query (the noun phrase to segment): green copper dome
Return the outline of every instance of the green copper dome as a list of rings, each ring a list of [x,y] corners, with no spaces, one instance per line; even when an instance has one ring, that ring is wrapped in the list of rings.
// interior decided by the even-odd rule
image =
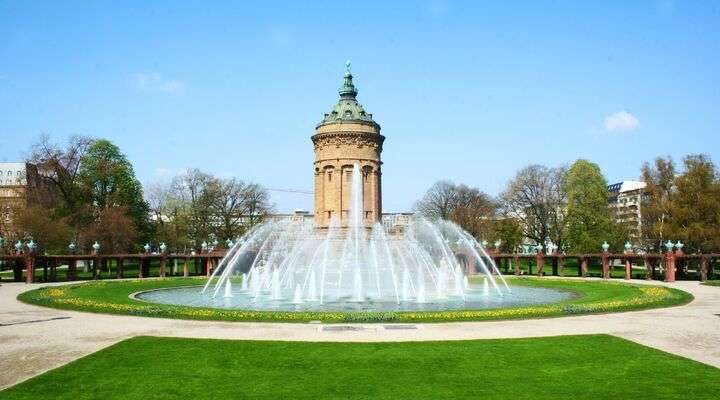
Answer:
[[[330,113],[325,114],[323,120],[316,126],[318,127],[329,124],[351,122],[375,125],[379,131],[380,127],[372,118],[372,114],[366,112],[360,103],[359,104],[356,98],[358,92],[353,83],[352,79],[353,77],[350,70],[350,61],[346,61],[346,66],[343,85],[338,90],[340,97],[338,102]]]

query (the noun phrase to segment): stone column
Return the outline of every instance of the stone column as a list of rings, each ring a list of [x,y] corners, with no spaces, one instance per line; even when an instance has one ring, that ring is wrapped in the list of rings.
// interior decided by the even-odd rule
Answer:
[[[209,257],[207,257],[206,260],[206,276],[209,277],[211,276],[213,267],[212,259]]]
[[[632,279],[632,264],[631,259],[630,257],[626,255],[625,258],[625,279],[628,280]]]
[[[24,263],[21,257],[17,257],[19,258],[14,259],[13,265],[14,279],[15,282],[22,282],[23,279],[22,275],[23,263]]]
[[[162,278],[164,278],[166,274],[165,268],[166,266],[166,256],[163,254],[160,255],[159,268],[159,276]]]
[[[138,258],[138,278],[144,278],[145,257],[146,256],[142,255]]]
[[[708,279],[709,273],[709,262],[708,257],[703,255],[700,259],[700,281],[704,282]]]
[[[57,271],[58,259],[53,259],[49,261],[50,263],[50,281],[54,281],[53,282],[57,280]]]
[[[676,255],[673,251],[669,250],[671,251],[666,251],[665,256],[665,282],[675,282],[676,278],[676,268],[675,270]]]
[[[34,275],[35,263],[35,258],[32,252],[28,252],[25,258],[26,270],[26,283],[29,284],[34,283],[35,279]]]
[[[519,276],[521,271],[520,267],[520,263],[519,258],[516,253],[516,255],[514,257],[514,274],[517,276]]]
[[[97,280],[98,279],[100,278],[100,259],[97,253],[96,251],[92,260],[92,273],[93,279]]]
[[[120,279],[124,278],[124,258],[119,256],[116,260],[116,276],[119,280]]]
[[[557,261],[558,259],[558,264],[559,276],[563,277],[564,276],[565,262],[564,258],[562,255],[558,255]]]
[[[607,252],[603,252],[602,257],[602,275],[603,279],[609,279],[610,277],[609,264],[609,256]]]
[[[538,251],[536,255],[537,273],[537,275],[541,277],[544,276],[544,264],[545,262],[544,255],[543,251]]]
[[[655,260],[652,258],[647,257],[645,260],[646,268],[646,280],[650,280],[654,279],[655,275]]]
[[[68,260],[68,269],[67,278],[69,281],[73,281],[77,279],[77,260],[73,258]]]
[[[584,257],[580,257],[580,276],[584,278],[588,276],[588,261],[587,257],[582,256]]]
[[[188,277],[189,275],[189,265],[190,259],[189,257],[185,257],[183,267],[183,277]]]

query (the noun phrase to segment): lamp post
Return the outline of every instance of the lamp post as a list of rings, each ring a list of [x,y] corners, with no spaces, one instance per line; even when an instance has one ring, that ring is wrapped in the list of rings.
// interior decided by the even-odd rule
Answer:
[[[630,253],[632,250],[632,244],[628,241],[626,241],[624,245],[624,249],[626,253]]]
[[[143,249],[145,253],[149,253],[151,249],[151,245],[148,243],[146,243],[143,247]]]
[[[68,249],[70,254],[74,254],[76,249],[76,244],[73,242],[72,242],[68,245]]]
[[[669,240],[663,245],[666,247],[666,251],[668,252],[672,252],[674,245],[672,241],[670,240]]]
[[[21,254],[24,246],[22,242],[19,240],[15,243],[14,247],[18,255]]]

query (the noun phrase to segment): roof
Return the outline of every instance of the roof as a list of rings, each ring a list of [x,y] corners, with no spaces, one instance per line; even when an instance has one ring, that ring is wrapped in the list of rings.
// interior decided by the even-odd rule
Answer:
[[[355,87],[352,80],[353,76],[350,71],[350,61],[346,61],[346,66],[343,85],[338,90],[340,97],[339,101],[329,113],[324,114],[324,118],[317,126],[317,127],[329,124],[353,122],[354,123],[361,123],[373,125],[379,130],[380,126],[373,119],[371,114],[366,112],[363,107],[356,99],[358,91]]]
[[[624,181],[614,184],[608,185],[608,191],[616,193],[622,193],[644,189],[646,186],[646,182],[629,180],[628,181]]]

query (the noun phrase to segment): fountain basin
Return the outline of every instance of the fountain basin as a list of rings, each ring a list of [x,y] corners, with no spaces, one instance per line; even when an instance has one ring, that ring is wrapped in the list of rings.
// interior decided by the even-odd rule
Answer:
[[[230,310],[270,311],[301,312],[307,311],[322,312],[384,312],[475,310],[509,308],[554,303],[560,302],[575,297],[575,292],[548,288],[512,285],[512,292],[500,295],[495,292],[485,290],[481,284],[470,284],[463,297],[457,296],[449,296],[441,301],[428,300],[424,302],[410,301],[397,302],[367,299],[360,301],[350,296],[323,302],[315,301],[306,301],[298,302],[296,298],[273,299],[272,293],[262,294],[259,298],[246,290],[240,289],[240,285],[235,285],[231,296],[220,295],[213,297],[201,293],[203,286],[198,286],[158,289],[137,293],[132,297],[143,301],[162,304]]]

